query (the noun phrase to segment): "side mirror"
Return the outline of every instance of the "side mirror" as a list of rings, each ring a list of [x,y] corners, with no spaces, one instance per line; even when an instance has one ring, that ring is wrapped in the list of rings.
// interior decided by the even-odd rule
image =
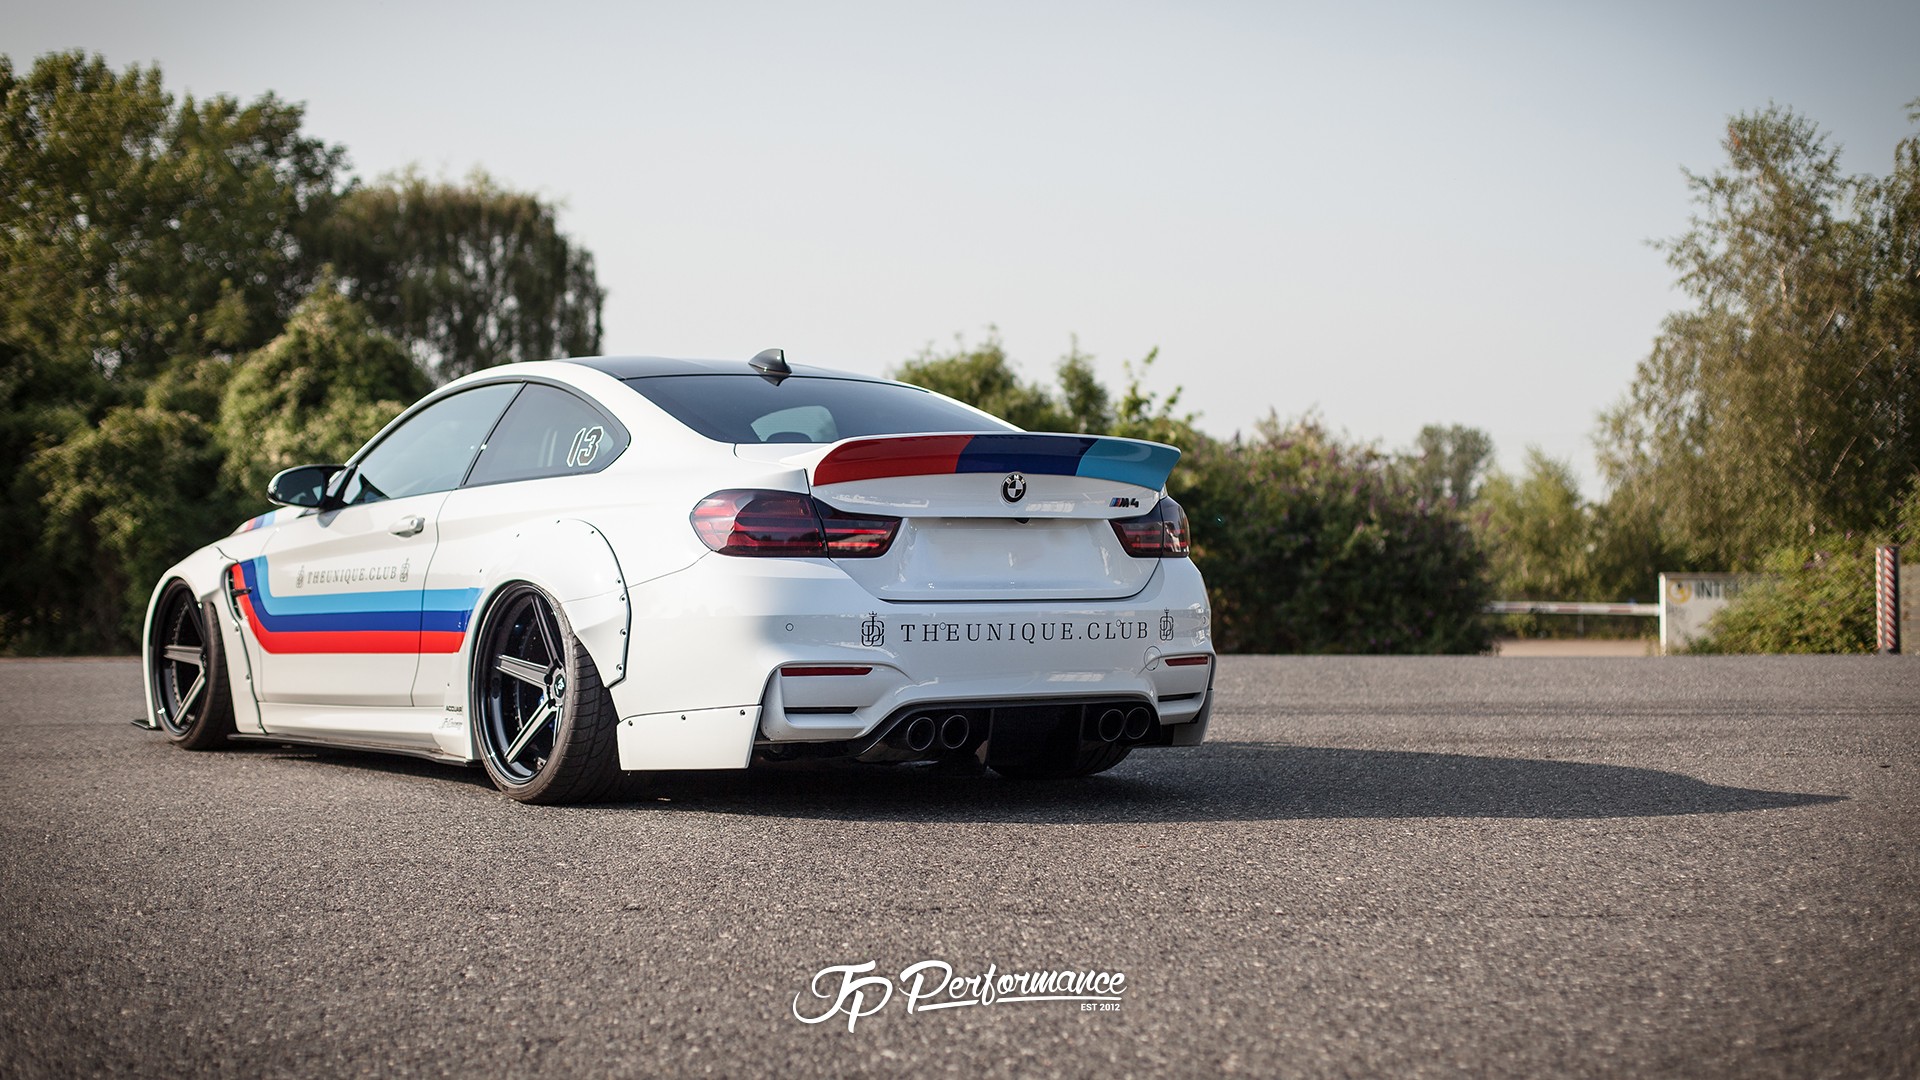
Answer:
[[[343,465],[303,465],[284,470],[273,477],[268,485],[267,498],[277,505],[307,508],[323,507],[327,487],[332,478],[343,469]]]

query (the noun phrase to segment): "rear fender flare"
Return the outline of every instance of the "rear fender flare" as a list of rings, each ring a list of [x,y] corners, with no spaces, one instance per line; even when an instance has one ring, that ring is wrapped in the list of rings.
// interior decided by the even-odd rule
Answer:
[[[582,520],[561,518],[527,523],[511,539],[505,555],[489,575],[465,645],[468,655],[462,669],[472,672],[478,646],[479,622],[503,587],[522,580],[541,588],[558,603],[574,633],[590,655],[604,685],[612,687],[625,679],[631,626],[631,611],[625,574],[611,546],[597,527]]]

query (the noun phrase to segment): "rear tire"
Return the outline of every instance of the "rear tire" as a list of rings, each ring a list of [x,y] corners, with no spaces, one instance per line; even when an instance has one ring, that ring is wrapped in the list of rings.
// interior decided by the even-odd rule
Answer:
[[[1132,747],[1118,743],[1099,743],[1087,745],[1076,744],[1066,753],[1054,753],[1015,761],[990,763],[990,767],[1005,778],[1016,780],[1057,780],[1095,775],[1115,767],[1128,756]]]
[[[196,751],[222,748],[234,729],[233,700],[218,628],[184,582],[174,581],[163,594],[150,629],[147,650],[155,718],[170,741],[184,749]]]
[[[563,612],[545,592],[530,584],[520,582],[503,590],[482,619],[474,655],[469,712],[475,726],[482,762],[494,784],[510,797],[526,803],[549,804],[590,801],[606,797],[621,779],[616,739],[617,711],[589,655],[572,632]]]

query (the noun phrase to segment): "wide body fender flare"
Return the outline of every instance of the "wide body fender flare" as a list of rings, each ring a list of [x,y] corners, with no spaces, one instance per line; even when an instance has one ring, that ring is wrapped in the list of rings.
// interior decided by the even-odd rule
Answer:
[[[145,713],[139,725],[159,731],[158,704],[154,697],[153,656],[149,648],[161,598],[172,584],[179,581],[189,589],[209,619],[211,632],[217,632],[225,659],[236,730],[241,733],[260,733],[263,729],[253,687],[251,654],[237,614],[226,591],[227,567],[255,552],[237,555],[227,553],[218,545],[208,545],[167,569],[159,578],[149,598],[141,633],[142,678]]]
[[[557,602],[574,634],[593,661],[603,685],[611,687],[625,680],[631,627],[631,612],[626,578],[615,552],[598,526],[576,518],[552,518],[529,523],[511,537],[501,555],[487,570],[455,671],[465,678],[461,685],[448,687],[447,702],[471,708],[469,689],[473,684],[483,620],[497,597],[506,587],[522,581],[540,588]],[[471,730],[462,732],[463,744],[443,748],[478,760]]]

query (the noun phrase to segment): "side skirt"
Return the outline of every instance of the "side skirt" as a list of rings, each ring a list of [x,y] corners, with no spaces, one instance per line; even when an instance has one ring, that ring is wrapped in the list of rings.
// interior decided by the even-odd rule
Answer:
[[[475,760],[434,748],[385,744],[372,741],[302,735],[241,733],[231,737],[250,742],[309,746],[388,753],[427,759],[440,762],[472,766],[478,764]]]

